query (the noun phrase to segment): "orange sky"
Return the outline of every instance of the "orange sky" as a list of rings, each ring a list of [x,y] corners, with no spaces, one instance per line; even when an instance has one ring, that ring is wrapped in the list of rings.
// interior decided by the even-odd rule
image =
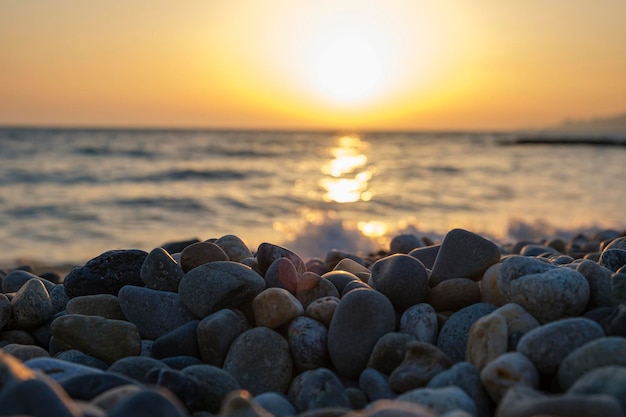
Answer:
[[[365,0],[302,1],[298,0],[160,1],[0,0],[0,125],[124,126],[249,128],[396,129],[501,129],[549,126],[567,118],[608,116],[626,111],[626,0],[469,1]]]

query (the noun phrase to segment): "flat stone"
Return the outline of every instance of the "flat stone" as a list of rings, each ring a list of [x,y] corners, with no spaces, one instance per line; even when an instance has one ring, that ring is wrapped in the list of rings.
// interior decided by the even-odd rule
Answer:
[[[429,303],[420,303],[410,307],[402,313],[399,326],[400,332],[414,336],[419,341],[435,344],[436,342],[439,330],[437,315],[435,309]]]
[[[626,367],[626,338],[620,337],[602,337],[604,338],[595,339],[577,348],[567,355],[560,364],[558,370],[558,380],[561,387],[566,390],[572,385],[583,375],[595,369],[607,366],[621,366]]]
[[[358,289],[350,292],[343,297],[339,303],[330,324],[328,336],[328,345],[331,361],[339,373],[347,378],[356,379],[365,368],[373,348],[379,338],[385,334],[394,330],[395,326],[395,313],[390,300],[378,291],[365,289]]]
[[[375,369],[389,376],[403,361],[406,355],[410,343],[416,340],[414,336],[406,333],[390,332],[379,338],[373,348],[367,364],[367,368]]]
[[[66,308],[67,314],[93,315],[116,320],[126,320],[126,317],[120,306],[118,298],[111,294],[98,294],[96,295],[92,295],[75,297],[68,301]]]
[[[143,287],[127,286],[119,290],[118,299],[121,308],[128,321],[136,325],[143,339],[154,340],[163,335],[196,318],[183,304],[180,296],[176,293],[168,291],[161,291]]]
[[[166,250],[159,247],[152,250],[145,259],[140,272],[140,277],[147,287],[151,289],[166,291],[177,291],[179,283],[184,275],[182,268]]]
[[[440,388],[420,388],[409,391],[399,396],[397,400],[410,402],[422,405],[434,412],[440,414],[459,409],[465,411],[471,415],[476,415],[477,411],[476,405],[466,392],[460,388],[455,386]]]
[[[327,296],[316,299],[307,306],[305,311],[305,315],[322,323],[327,327],[329,327],[333,316],[340,301],[340,299],[336,296]]]
[[[183,304],[199,318],[203,318],[214,312],[224,308],[235,308],[251,300],[265,288],[265,282],[259,274],[244,265],[230,261],[216,261],[196,267],[184,276],[179,285],[179,293]]]
[[[291,381],[293,365],[287,341],[278,333],[266,327],[257,327],[246,331],[236,338],[230,347],[224,363],[223,369],[231,374],[239,383],[242,388],[248,390],[253,396],[266,392],[273,391],[285,393]]]
[[[542,323],[546,323],[563,318],[579,316],[585,309],[590,297],[589,283],[581,273],[566,267],[558,267],[541,261],[536,258],[530,258],[519,256],[513,256],[504,260],[498,275],[498,286],[507,300],[522,306]]]
[[[385,295],[391,302],[397,311],[403,311],[416,304],[425,302],[427,298],[429,289],[428,284],[428,272],[422,263],[413,257],[403,254],[394,254],[378,260],[372,265],[371,269],[372,273],[368,283],[373,288]]]
[[[426,386],[431,378],[444,370],[449,368],[453,364],[450,358],[434,345],[422,342],[415,341],[407,343],[407,351],[401,364],[393,371],[389,377],[389,382],[391,387],[395,392],[402,393],[418,388]]]
[[[304,273],[299,273],[293,263],[287,257],[279,257],[272,262],[263,276],[267,288],[275,287],[285,289],[294,296],[296,293],[299,276]]]
[[[478,303],[473,305],[466,307],[452,314],[445,322],[441,328],[437,341],[437,347],[443,351],[453,362],[457,362],[465,360],[468,339],[470,330],[475,321],[484,316],[494,311],[496,307],[490,304],[484,303]]]
[[[339,293],[336,287],[328,280],[315,273],[307,271],[298,278],[297,281],[295,295],[305,309],[313,302],[318,299],[325,297],[335,297],[339,298]]]
[[[48,291],[40,279],[33,278],[26,282],[19,290],[11,300],[12,312],[16,327],[25,329],[35,327],[45,323],[53,316],[53,306]]]
[[[228,309],[222,309],[206,317],[198,323],[197,330],[197,339],[201,358],[204,363],[218,367],[222,367],[229,348],[231,344],[240,334],[249,329],[249,325],[244,315],[239,311]]]
[[[302,412],[314,409],[338,407],[349,408],[350,406],[349,400],[343,385],[337,376],[329,370],[324,368],[306,371],[295,377],[289,388],[288,396],[297,409]]]
[[[123,357],[138,355],[141,351],[141,339],[137,327],[133,324],[125,321],[105,319],[97,316],[66,315],[57,318],[52,323],[51,328],[52,334],[57,342],[69,349],[77,349],[110,364]]]
[[[479,285],[475,281],[465,278],[453,278],[443,281],[430,289],[428,296],[427,302],[434,307],[436,311],[457,311],[467,306],[477,303],[481,301],[481,294]]]
[[[500,401],[508,389],[516,385],[522,384],[533,388],[537,388],[539,383],[539,373],[535,366],[526,356],[518,352],[508,352],[496,358],[485,366],[480,373],[480,377],[484,387],[490,396],[496,403]]]
[[[471,327],[468,335],[466,357],[467,361],[473,364],[479,369],[483,369],[487,364],[503,354],[507,352],[509,339],[508,334],[508,327],[506,319],[501,315],[494,312],[478,319]]]
[[[227,255],[229,260],[236,262],[240,262],[244,259],[253,256],[250,250],[244,242],[238,237],[234,235],[224,235],[216,240],[214,243],[220,247]]]
[[[565,357],[576,349],[592,340],[604,337],[604,331],[598,323],[585,318],[569,318],[543,325],[526,333],[520,340],[516,349],[532,361],[540,373],[549,375],[554,374]]]
[[[69,272],[64,280],[65,291],[69,298],[86,295],[103,294],[110,294],[117,295],[122,286],[131,285],[143,287],[144,283],[140,275],[141,268],[148,254],[142,250],[132,249],[128,250],[114,250],[108,251],[88,261],[84,266],[76,268]]]
[[[305,316],[300,316],[292,320],[289,324],[287,332],[287,338],[295,369],[300,372],[330,366],[330,360],[327,347],[328,339],[328,330],[325,325],[315,320]]]
[[[481,279],[485,271],[492,265],[499,262],[501,254],[497,245],[477,234],[461,229],[453,229],[446,234],[442,242],[430,276],[430,286],[433,287],[447,279],[462,277],[471,279],[477,281]]]
[[[275,329],[289,322],[300,315],[304,314],[304,310],[297,298],[285,289],[276,287],[267,288],[258,294],[253,300],[253,309],[255,321],[258,326],[263,326]]]
[[[192,320],[165,334],[154,340],[151,351],[154,358],[159,359],[178,356],[192,356],[198,358],[200,357],[197,335],[197,329],[199,320]]]
[[[265,275],[265,273],[271,264],[277,259],[283,257],[289,259],[296,269],[299,276],[306,272],[306,267],[304,261],[296,254],[292,251],[279,245],[275,245],[270,243],[264,242],[259,245],[257,249],[256,255],[261,273],[261,275]]]

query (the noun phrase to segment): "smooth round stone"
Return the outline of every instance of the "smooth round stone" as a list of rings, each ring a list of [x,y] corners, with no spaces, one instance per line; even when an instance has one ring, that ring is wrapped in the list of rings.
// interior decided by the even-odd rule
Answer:
[[[306,316],[318,321],[322,323],[327,327],[329,327],[333,316],[340,301],[340,299],[336,296],[328,296],[319,298],[310,303],[306,308],[305,313]]]
[[[43,379],[28,379],[7,385],[0,392],[0,408],[2,415],[9,416],[43,416],[66,417],[74,417],[83,415],[78,407],[55,381]]]
[[[496,263],[488,268],[483,275],[483,277],[479,284],[481,292],[481,301],[485,303],[489,303],[499,307],[504,305],[508,302],[500,290],[497,279],[499,270],[503,263]]]
[[[405,357],[410,342],[416,341],[415,337],[407,333],[390,332],[379,338],[374,347],[367,363],[367,367],[377,370],[385,374],[389,375],[401,364]]]
[[[466,392],[460,388],[455,386],[440,388],[418,388],[407,392],[399,396],[397,400],[410,402],[422,405],[435,412],[440,414],[459,409],[465,411],[474,417],[477,412],[476,405]]]
[[[602,252],[598,263],[602,266],[614,272],[624,265],[626,265],[626,250],[622,249],[608,248]]]
[[[613,305],[611,298],[611,279],[612,271],[599,265],[595,262],[588,260],[584,260],[577,265],[576,270],[586,278],[589,284],[590,290],[590,297],[586,309],[589,310],[599,307],[607,306],[609,307]]]
[[[360,264],[365,265],[364,259],[357,255],[347,252],[335,249],[330,249],[332,250],[327,251],[325,258],[325,263],[328,270],[333,270],[340,261],[344,259],[351,259]]]
[[[109,366],[107,371],[110,373],[115,373],[120,374],[141,382],[146,382],[146,376],[152,369],[167,369],[170,367],[159,360],[149,357],[134,356],[130,357],[126,357],[118,360]]]
[[[144,283],[140,275],[141,268],[148,254],[140,250],[133,249],[129,250],[116,250],[108,251],[88,261],[84,266],[76,268],[69,272],[64,281],[65,291],[69,298],[86,295],[103,294],[110,294],[117,295],[122,286],[131,285],[143,287]]]
[[[241,334],[231,345],[225,360],[223,369],[231,374],[239,383],[242,388],[248,390],[253,396],[266,392],[273,391],[285,393],[291,381],[293,364],[287,341],[278,333],[266,327],[256,327]]]
[[[141,351],[141,339],[137,327],[133,324],[125,321],[105,319],[97,316],[65,315],[54,320],[51,325],[52,335],[59,344],[70,349],[77,349],[110,364],[123,357],[139,355]]]
[[[298,277],[303,274],[299,274],[294,265],[288,258],[281,257],[274,260],[265,273],[263,277],[266,284],[266,288],[270,288],[275,287],[284,289],[293,295],[295,295],[297,290]]]
[[[477,409],[476,417],[489,417],[493,416],[494,404],[484,387],[480,378],[480,371],[473,365],[468,362],[458,362],[448,369],[441,372],[434,376],[429,382],[427,388],[443,388],[449,386],[457,386],[465,391],[475,402]]]
[[[509,389],[498,406],[495,417],[561,416],[572,417],[590,417],[623,416],[624,414],[616,400],[606,395],[582,395],[578,394],[556,395],[546,395],[524,385],[516,385]]]
[[[9,354],[13,356],[22,361],[26,361],[34,358],[41,357],[50,357],[48,351],[44,349],[39,346],[33,345],[9,344],[2,347],[5,353]]]
[[[390,252],[393,254],[406,254],[410,253],[413,249],[424,247],[423,243],[418,236],[411,234],[402,234],[393,237],[390,243]]]
[[[0,293],[0,330],[7,326],[10,321],[12,317],[12,309],[10,300],[5,295]]]
[[[154,358],[159,359],[177,356],[190,356],[199,358],[200,354],[198,345],[197,334],[198,320],[192,320],[165,334],[154,340],[151,351]]]
[[[508,327],[506,319],[498,313],[494,312],[480,318],[474,323],[470,329],[467,342],[466,360],[474,365],[479,369],[483,369],[487,364],[508,351]]]
[[[196,380],[200,385],[206,402],[208,402],[208,410],[214,413],[219,411],[220,406],[229,392],[240,389],[238,382],[227,372],[217,367],[204,364],[188,366],[182,370],[183,374]]]
[[[254,397],[253,402],[259,405],[269,412],[275,417],[288,417],[298,415],[296,408],[290,401],[286,395],[274,392],[267,392]]]
[[[441,328],[437,341],[437,347],[443,351],[453,362],[464,361],[467,349],[467,342],[470,330],[475,321],[484,316],[493,312],[497,308],[493,305],[484,303],[478,303],[464,308],[452,314],[445,322]]]
[[[428,284],[428,272],[422,263],[413,257],[403,254],[394,254],[378,260],[373,264],[371,269],[372,273],[368,283],[373,288],[385,295],[391,302],[397,311],[403,311],[416,304],[425,302],[427,298],[429,289]]]
[[[235,262],[239,262],[244,259],[253,256],[250,250],[247,246],[238,236],[232,235],[224,235],[216,240],[214,243],[220,247],[224,251],[228,257],[228,259]]]
[[[534,258],[530,258],[519,256],[513,256],[504,260],[498,275],[498,286],[507,300],[522,306],[542,323],[548,323],[562,318],[579,316],[585,309],[590,297],[590,285],[581,273],[566,267],[557,267]]]
[[[397,393],[390,387],[388,375],[374,368],[366,368],[361,374],[359,378],[359,387],[366,395],[369,401],[371,402],[382,399],[392,399],[397,397]]]
[[[320,258],[313,257],[308,259],[305,263],[306,269],[307,272],[311,272],[320,275],[320,276],[329,271],[326,266],[325,261]]]
[[[339,294],[342,294],[346,285],[351,282],[356,281],[362,281],[355,274],[345,271],[337,270],[333,270],[325,274],[321,277],[332,283],[336,288]]]
[[[119,290],[118,299],[121,308],[128,321],[136,325],[143,339],[154,340],[163,335],[196,318],[183,304],[179,294],[172,292],[155,290],[143,287],[127,286]]]
[[[327,347],[328,333],[326,326],[315,320],[305,316],[300,316],[292,320],[289,324],[287,332],[287,338],[296,371],[305,371],[323,367],[328,367],[330,364],[330,360]]]
[[[386,399],[382,399],[370,403],[365,409],[352,411],[344,416],[347,417],[430,417],[437,417],[441,415],[439,413],[435,413],[426,407],[418,404],[406,401],[399,401]]]
[[[467,306],[477,303],[481,301],[481,296],[479,284],[472,280],[465,278],[454,278],[446,280],[431,288],[428,295],[428,304],[432,305],[436,311],[457,311]]]
[[[2,288],[2,292],[6,294],[18,292],[21,287],[27,282],[32,279],[36,279],[42,282],[48,291],[50,291],[56,285],[35,275],[30,272],[22,270],[15,270],[6,275],[1,281]]]
[[[60,352],[53,357],[60,360],[90,367],[102,370],[107,370],[109,367],[109,365],[102,361],[92,356],[86,354],[78,350],[74,349],[71,349],[66,351]]]
[[[522,384],[530,387],[537,388],[539,381],[539,372],[531,361],[525,356],[518,352],[509,352],[500,356],[489,363],[482,369],[480,376],[482,383],[489,395],[497,404],[508,389],[515,385]]]
[[[318,299],[331,296],[339,298],[339,293],[336,287],[328,280],[323,278],[315,273],[307,271],[298,278],[296,288],[295,295],[305,309],[313,302]]]
[[[501,254],[497,245],[477,234],[461,229],[453,229],[446,234],[443,240],[431,272],[430,281],[430,286],[433,287],[445,280],[453,278],[464,277],[477,281],[481,279],[485,271],[492,265],[499,262]]]
[[[598,323],[585,318],[569,318],[543,325],[526,333],[520,340],[516,349],[532,361],[541,374],[554,374],[565,357],[576,349],[592,340],[604,337],[604,331]]]
[[[231,344],[238,336],[250,327],[244,315],[240,312],[229,309],[222,309],[206,317],[198,323],[197,330],[197,339],[199,347],[200,357],[204,363],[218,367],[222,367],[225,358]]]
[[[414,249],[407,254],[419,260],[427,269],[432,270],[435,261],[441,246],[440,244],[418,248]]]
[[[332,363],[340,374],[350,379],[356,380],[360,374],[365,368],[373,348],[379,338],[385,334],[393,331],[395,327],[395,312],[393,306],[387,297],[375,290],[359,289],[350,292],[343,297],[339,303],[330,324],[328,335],[328,348]]]
[[[422,342],[414,341],[407,344],[407,351],[403,361],[389,376],[389,382],[392,389],[398,393],[402,393],[420,387],[426,386],[432,377],[450,367],[453,363],[449,357],[434,345]]]
[[[594,394],[603,394],[608,395],[616,399],[621,406],[622,411],[626,410],[626,367],[622,366],[604,366],[606,367],[597,368],[584,374],[568,389],[567,394],[583,394],[587,395]]]
[[[296,297],[286,290],[282,288],[272,287],[264,290],[253,299],[253,309],[255,321],[258,326],[263,326],[275,329],[289,322],[300,315],[304,314],[304,310],[301,304]]]
[[[225,252],[217,245],[211,242],[198,242],[188,246],[181,252],[180,265],[184,273],[186,273],[198,266],[217,261],[229,261],[229,259]]]
[[[81,375],[88,375],[102,373],[103,370],[81,364],[69,362],[55,358],[39,357],[41,358],[35,358],[25,361],[24,364],[29,369],[38,371],[57,381]]]
[[[110,389],[127,385],[136,384],[138,382],[124,376],[104,372],[106,373],[87,373],[64,378],[58,382],[68,395],[75,400],[80,400],[89,401],[97,396]]]
[[[99,294],[93,295],[75,297],[68,301],[66,308],[67,314],[71,314],[92,315],[115,320],[126,320],[126,317],[120,306],[118,298],[111,294]]]
[[[184,275],[182,268],[166,250],[162,248],[154,248],[148,255],[145,260],[140,271],[140,276],[146,287],[157,290],[168,291],[177,291],[179,283]]]
[[[19,290],[11,300],[12,312],[16,327],[25,329],[35,327],[45,323],[53,316],[53,306],[48,292],[40,279],[33,278],[26,282]]]
[[[196,267],[184,276],[179,285],[179,292],[182,303],[199,318],[203,318],[214,312],[224,308],[235,308],[244,303],[250,301],[265,288],[265,282],[261,276],[251,269],[241,264],[229,261],[216,261]]]
[[[521,337],[528,332],[540,326],[539,322],[529,313],[517,304],[509,303],[500,307],[492,313],[502,316],[506,320],[508,337],[508,350],[511,351],[516,350],[517,345]]]
[[[283,257],[289,259],[296,269],[298,276],[302,275],[307,270],[304,261],[296,254],[292,251],[279,245],[275,245],[270,243],[264,242],[259,245],[257,249],[256,255],[261,273],[264,276],[271,264],[277,259]]]
[[[399,328],[401,333],[406,333],[413,336],[419,341],[433,344],[436,342],[439,329],[438,325],[437,314],[433,306],[427,303],[420,303],[410,307],[402,313],[400,320]]]
[[[344,387],[339,379],[334,373],[327,369],[323,368],[318,369],[306,371],[300,374],[294,379],[289,388],[288,397],[300,412],[321,408],[341,407],[350,408],[349,400]]]
[[[163,391],[151,390],[143,390],[131,393],[121,400],[107,412],[107,417],[186,417],[189,415],[184,407],[177,398],[170,393]]]
[[[622,337],[603,337],[589,342],[576,349],[564,358],[559,367],[558,372],[558,378],[560,386],[566,390],[579,378],[586,373],[598,368],[606,366],[622,366],[626,367],[626,338]]]
[[[333,270],[346,271],[358,276],[361,274],[371,275],[371,270],[366,267],[361,263],[349,258],[344,258],[337,263],[333,269]]]

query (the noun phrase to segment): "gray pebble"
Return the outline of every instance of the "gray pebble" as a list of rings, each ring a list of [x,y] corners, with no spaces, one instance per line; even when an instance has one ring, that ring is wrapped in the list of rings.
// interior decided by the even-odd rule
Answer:
[[[177,291],[179,283],[182,278],[184,273],[181,267],[164,248],[155,248],[149,253],[144,262],[140,271],[140,276],[146,287],[157,290],[168,291]]]
[[[422,263],[415,258],[404,254],[395,254],[378,260],[371,266],[371,276],[369,280],[370,286],[385,295],[391,302],[397,311],[403,311],[416,304],[425,302],[428,295],[428,272]]]
[[[327,345],[328,335],[328,329],[321,323],[308,317],[300,316],[292,320],[289,324],[287,332],[287,338],[295,369],[300,372],[325,367],[329,367],[330,361]]]
[[[402,393],[417,388],[426,386],[432,377],[449,368],[453,363],[450,358],[438,348],[431,344],[417,341],[413,341],[408,344],[406,354],[401,364],[393,371],[389,377],[389,382],[391,387],[395,392]]]
[[[239,311],[228,309],[222,309],[206,317],[200,321],[197,327],[197,337],[201,359],[206,364],[222,367],[225,358],[231,344],[238,336],[250,327],[244,315]]]
[[[424,342],[433,344],[436,342],[439,330],[437,316],[435,309],[430,304],[424,303],[420,303],[410,307],[402,313],[400,320],[400,332],[414,336],[418,340]]]
[[[405,333],[389,332],[379,338],[373,348],[367,364],[367,368],[372,368],[388,375],[392,373],[403,361],[407,351],[409,343],[416,340],[414,336]]]
[[[422,405],[437,413],[441,414],[458,409],[465,411],[471,415],[477,415],[477,410],[476,405],[466,392],[456,386],[450,386],[442,388],[419,388],[400,395],[397,399],[403,401],[407,401]]]
[[[321,408],[341,407],[346,408],[350,407],[349,400],[344,387],[338,377],[328,369],[324,368],[306,371],[300,374],[294,379],[289,388],[288,397],[300,412]]]
[[[598,368],[605,366],[626,366],[626,338],[620,337],[603,337],[591,341],[577,348],[567,355],[559,365],[558,374],[559,385],[564,389],[568,389],[580,377],[586,373]]]

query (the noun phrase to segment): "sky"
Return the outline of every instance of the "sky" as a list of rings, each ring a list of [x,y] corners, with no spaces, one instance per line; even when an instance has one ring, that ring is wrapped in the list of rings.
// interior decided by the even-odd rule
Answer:
[[[445,130],[540,128],[557,124],[566,119],[605,117],[626,112],[626,1],[622,0],[473,0],[424,1],[420,0],[227,0],[187,0],[183,2],[154,0],[0,0],[0,125],[23,126],[174,127],[264,129],[316,129]]]

